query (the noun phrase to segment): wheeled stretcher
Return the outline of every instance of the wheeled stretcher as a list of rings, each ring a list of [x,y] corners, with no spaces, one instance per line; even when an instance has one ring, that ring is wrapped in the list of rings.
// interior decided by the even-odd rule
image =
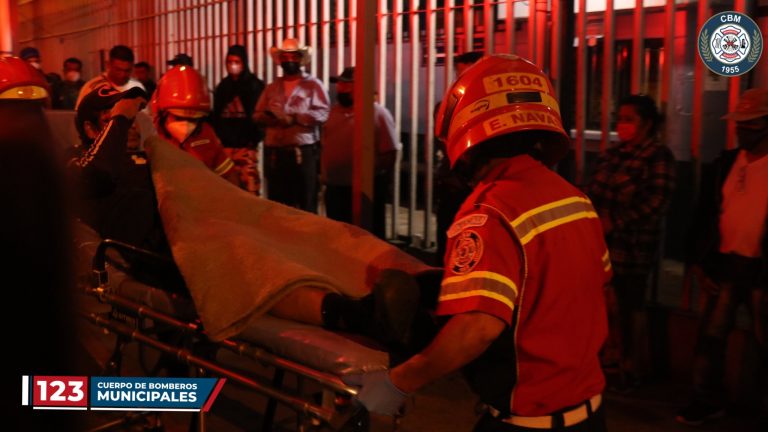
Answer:
[[[80,255],[92,261],[83,272],[94,274],[88,291],[112,307],[107,314],[88,313],[89,320],[120,335],[111,364],[119,366],[122,343],[135,340],[212,374],[224,376],[256,390],[270,399],[264,420],[270,422],[276,402],[292,408],[311,424],[320,423],[338,429],[351,414],[343,408],[355,391],[343,385],[339,378],[345,374],[385,369],[389,362],[387,353],[350,338],[315,327],[272,317],[267,313],[275,303],[295,289],[308,286],[359,298],[369,293],[384,270],[397,269],[415,276],[438,271],[360,229],[255,197],[226,182],[189,155],[160,139],[149,139],[145,144],[150,161],[159,211],[174,261],[113,241],[100,239],[92,230],[80,235]],[[140,255],[156,268],[176,264],[184,289],[170,291],[131,278],[126,263],[120,260],[120,253]],[[270,385],[244,375],[215,361],[222,350],[232,351],[272,367],[275,372]],[[319,384],[325,394],[321,402],[280,388],[285,372]]]
[[[187,294],[168,291],[139,282],[126,273],[128,265],[120,254],[138,254],[161,265],[165,258],[120,242],[100,239],[89,227],[83,225],[78,227],[78,257],[89,258],[89,276],[80,279],[87,293],[111,307],[105,312],[83,311],[85,317],[92,323],[117,335],[117,342],[104,373],[120,374],[124,346],[130,341],[154,349],[182,363],[195,367],[200,373],[225,377],[257,392],[269,399],[264,413],[262,429],[270,431],[277,403],[297,412],[298,427],[302,429],[324,427],[333,430],[367,430],[367,414],[349,402],[356,390],[345,385],[339,378],[346,374],[386,369],[390,360],[387,353],[361,341],[317,327],[266,315],[253,322],[237,337],[214,342],[206,336],[205,328],[197,316],[193,302]],[[260,370],[270,370],[272,374],[265,383],[265,376],[252,376],[217,360],[223,349],[261,364]],[[302,394],[302,385],[297,389],[281,388],[286,374],[294,374],[299,383],[309,379],[323,390],[319,401],[316,393]],[[151,374],[158,370],[146,370]]]

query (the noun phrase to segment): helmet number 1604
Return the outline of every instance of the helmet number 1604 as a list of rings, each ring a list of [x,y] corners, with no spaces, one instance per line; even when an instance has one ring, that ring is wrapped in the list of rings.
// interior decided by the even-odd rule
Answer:
[[[532,89],[548,91],[541,78],[533,74],[517,73],[510,73],[508,74],[499,74],[484,78],[484,84],[486,92],[491,93],[508,90],[515,90]]]

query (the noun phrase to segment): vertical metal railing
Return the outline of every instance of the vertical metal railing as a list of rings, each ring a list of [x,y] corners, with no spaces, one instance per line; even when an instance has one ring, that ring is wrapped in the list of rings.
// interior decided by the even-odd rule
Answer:
[[[437,12],[435,0],[426,0],[426,33],[425,38],[426,60],[426,98],[425,105],[424,154],[425,164],[424,187],[424,242],[423,247],[432,247],[434,239],[432,233],[433,194],[434,148],[434,118],[433,114],[435,102],[435,64],[436,54],[435,50],[436,40],[436,16]]]
[[[550,44],[549,73],[552,80],[556,95],[560,95],[560,80],[561,48],[561,35],[563,28],[561,8],[560,1],[554,0],[551,3],[551,10],[550,14],[551,22],[550,34],[549,36]]]
[[[675,52],[674,48],[675,34],[675,24],[676,4],[676,0],[666,0],[665,13],[665,33],[663,57],[663,61],[661,61],[662,70],[661,97],[660,103],[668,117],[671,112],[670,96],[675,60]]]
[[[618,83],[634,92],[653,89],[650,74],[656,55],[649,56],[645,46],[646,37],[664,37],[658,66],[660,71],[659,102],[669,115],[677,104],[692,104],[690,151],[696,167],[701,156],[702,137],[705,70],[695,55],[693,65],[674,49],[682,37],[696,31],[711,14],[708,0],[700,0],[696,6],[666,0],[664,9],[645,7],[642,0],[625,7],[615,0],[607,0],[605,9],[594,3],[592,11],[586,11],[586,1],[578,0],[579,14],[564,16],[570,5],[560,1],[522,0],[454,0],[374,1],[377,14],[373,30],[359,24],[356,0],[158,0],[135,2],[114,2],[111,6],[96,0],[77,1],[78,10],[89,10],[89,21],[69,31],[63,25],[48,33],[49,23],[34,13],[66,9],[65,2],[23,2],[17,6],[29,22],[23,29],[45,24],[19,40],[22,47],[48,40],[79,40],[85,33],[93,42],[82,48],[76,47],[66,54],[90,59],[86,68],[91,69],[115,43],[124,43],[135,49],[138,59],[151,61],[161,73],[167,61],[182,51],[190,54],[212,89],[225,74],[224,55],[228,46],[235,42],[247,45],[253,71],[268,84],[280,72],[269,54],[270,47],[279,45],[285,36],[294,35],[314,49],[308,71],[325,82],[355,62],[356,33],[365,30],[377,35],[370,49],[376,53],[374,84],[380,102],[394,114],[397,136],[405,142],[407,169],[402,178],[408,218],[401,225],[399,203],[400,176],[395,179],[396,189],[391,236],[406,235],[410,241],[425,239],[421,245],[430,246],[434,235],[430,217],[432,210],[432,128],[434,103],[453,79],[453,53],[480,49],[490,52],[508,52],[526,55],[550,74],[558,92],[569,77],[558,77],[561,66],[577,50],[576,87],[563,87],[569,100],[576,93],[575,102],[561,107],[565,116],[575,113],[576,181],[582,179],[586,146],[585,125],[599,123],[601,151],[609,145],[612,112]],[[602,65],[592,69],[597,86],[587,93],[587,41],[602,37]],[[618,33],[623,46],[631,47],[628,78],[619,74],[614,53]],[[695,69],[692,87],[684,92],[673,85],[673,70],[684,65]],[[729,79],[728,107],[735,105],[744,79]],[[559,36],[576,22],[576,49]],[[697,10],[697,23],[684,22],[681,9]],[[735,147],[733,124],[728,124],[726,147]],[[620,33],[617,29],[617,18],[633,26]],[[735,0],[734,9],[746,10],[747,0]],[[586,110],[599,101],[600,118],[591,118],[596,110]],[[673,101],[690,91],[690,100]],[[600,43],[588,51],[599,53]]]
[[[484,41],[485,51],[490,54],[495,52],[494,42],[495,30],[495,19],[494,15],[495,3],[487,2],[483,2],[483,8],[482,6],[483,15]]]
[[[334,76],[342,73],[344,67],[345,47],[345,18],[344,1],[336,1],[336,16],[335,20],[336,34],[336,69],[334,72]],[[331,47],[323,47],[327,49]]]
[[[310,11],[308,28],[307,29],[310,35],[309,38],[310,46],[314,47],[318,46],[318,35],[323,29],[322,25],[318,21],[318,0],[310,0]],[[317,76],[318,67],[317,66],[317,56],[316,52],[313,52],[312,57],[312,62],[310,66],[310,72],[313,76]]]
[[[394,4],[392,24],[393,30],[393,63],[392,80],[394,83],[394,107],[395,133],[396,139],[402,140],[403,97],[403,87],[402,83],[403,69],[403,3],[397,0]],[[393,237],[397,238],[400,218],[399,216],[400,210],[399,206],[401,186],[401,178],[400,174],[402,157],[397,161],[394,188],[394,197],[393,204],[397,204],[393,210],[393,218],[392,225]],[[409,223],[413,219],[409,217],[408,219]]]
[[[614,0],[606,0],[606,8],[604,12],[603,62],[601,109],[601,129],[600,152],[604,151],[610,146],[610,137],[613,109],[613,93],[614,59],[615,19]]]
[[[321,20],[322,32],[322,47],[325,48],[330,46],[330,15],[330,1],[326,0],[322,0],[322,15]],[[330,65],[328,61],[322,61],[322,75],[321,79],[327,84],[329,79],[330,71]]]
[[[535,63],[536,63],[536,49],[537,45],[536,34],[537,29],[536,10],[536,4],[537,0],[528,0],[528,16],[529,18],[527,22],[528,26],[528,49],[527,58]]]
[[[703,62],[695,60],[694,67],[693,110],[691,136],[691,158],[694,164],[695,178],[698,178],[698,172],[700,168],[700,147],[702,139],[702,124],[704,93],[704,82],[706,71]],[[699,0],[697,11],[697,28],[701,28],[712,13],[709,6],[709,0]],[[698,189],[694,191],[698,194]]]
[[[576,135],[574,142],[574,151],[576,168],[575,177],[575,183],[580,184],[583,178],[585,161],[585,136],[587,108],[586,100],[587,80],[587,46],[586,41],[587,21],[586,0],[579,0],[579,9],[577,13],[577,24],[576,28],[577,40],[576,97],[575,121]]]
[[[634,18],[633,35],[631,77],[631,93],[636,94],[643,92],[643,75],[644,55],[645,51],[644,47],[645,35],[645,10],[643,6],[643,0],[635,0],[636,2],[633,16]]]
[[[741,76],[736,76],[729,79],[728,111],[730,112],[734,110],[738,100],[741,90]],[[734,121],[728,121],[726,127],[726,149],[732,149],[736,148],[736,125]],[[746,0],[735,0],[734,6],[733,10],[737,12],[746,13]]]
[[[474,40],[473,42],[474,34],[474,21],[473,4],[474,0],[464,0],[463,9],[463,29],[465,41],[465,45],[464,49],[468,52],[473,50]]]
[[[295,30],[295,6],[294,2],[290,1],[285,1],[285,17],[284,21],[285,31],[285,38],[297,38],[297,33]],[[277,3],[282,3],[281,1]]]
[[[408,226],[408,237],[413,241],[416,237],[415,227],[417,211],[417,183],[418,161],[418,146],[419,126],[418,121],[419,87],[420,81],[419,77],[420,33],[419,25],[418,2],[412,1],[410,7],[409,45],[411,50],[410,63],[410,93],[409,114],[411,119],[410,130],[409,173],[409,203]]]
[[[350,38],[349,36],[350,52],[350,59],[348,63],[354,67],[357,61],[356,50],[356,46],[358,41],[357,34],[357,10],[358,0],[349,0],[349,30]]]

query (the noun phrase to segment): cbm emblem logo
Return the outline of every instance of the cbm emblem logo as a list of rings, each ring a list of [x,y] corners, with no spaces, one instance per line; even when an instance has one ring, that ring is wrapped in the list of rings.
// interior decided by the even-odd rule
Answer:
[[[712,16],[704,25],[699,33],[698,53],[701,59],[709,70],[717,74],[732,77],[742,75],[751,70],[757,63],[761,56],[763,48],[763,39],[760,30],[754,21],[745,14],[732,11],[725,11]]]

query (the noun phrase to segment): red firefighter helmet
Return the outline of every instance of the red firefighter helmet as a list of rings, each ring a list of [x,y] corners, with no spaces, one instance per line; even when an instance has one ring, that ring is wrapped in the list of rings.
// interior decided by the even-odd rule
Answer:
[[[168,111],[180,117],[189,118],[198,118],[203,117],[211,111],[211,102],[208,88],[202,75],[190,66],[181,65],[174,67],[165,73],[158,83],[151,102],[153,113],[158,114],[164,111]]]
[[[0,57],[0,100],[38,100],[45,99],[49,97],[48,85],[43,75],[23,60],[17,57]]]
[[[491,55],[480,60],[468,69],[450,88],[443,99],[436,119],[435,136],[445,142],[451,167],[471,148],[489,139],[511,133],[527,131],[545,131],[545,137],[541,143],[545,164],[552,165],[566,155],[569,145],[569,140],[563,128],[559,108],[552,85],[547,77],[538,67],[526,60],[514,55]]]

